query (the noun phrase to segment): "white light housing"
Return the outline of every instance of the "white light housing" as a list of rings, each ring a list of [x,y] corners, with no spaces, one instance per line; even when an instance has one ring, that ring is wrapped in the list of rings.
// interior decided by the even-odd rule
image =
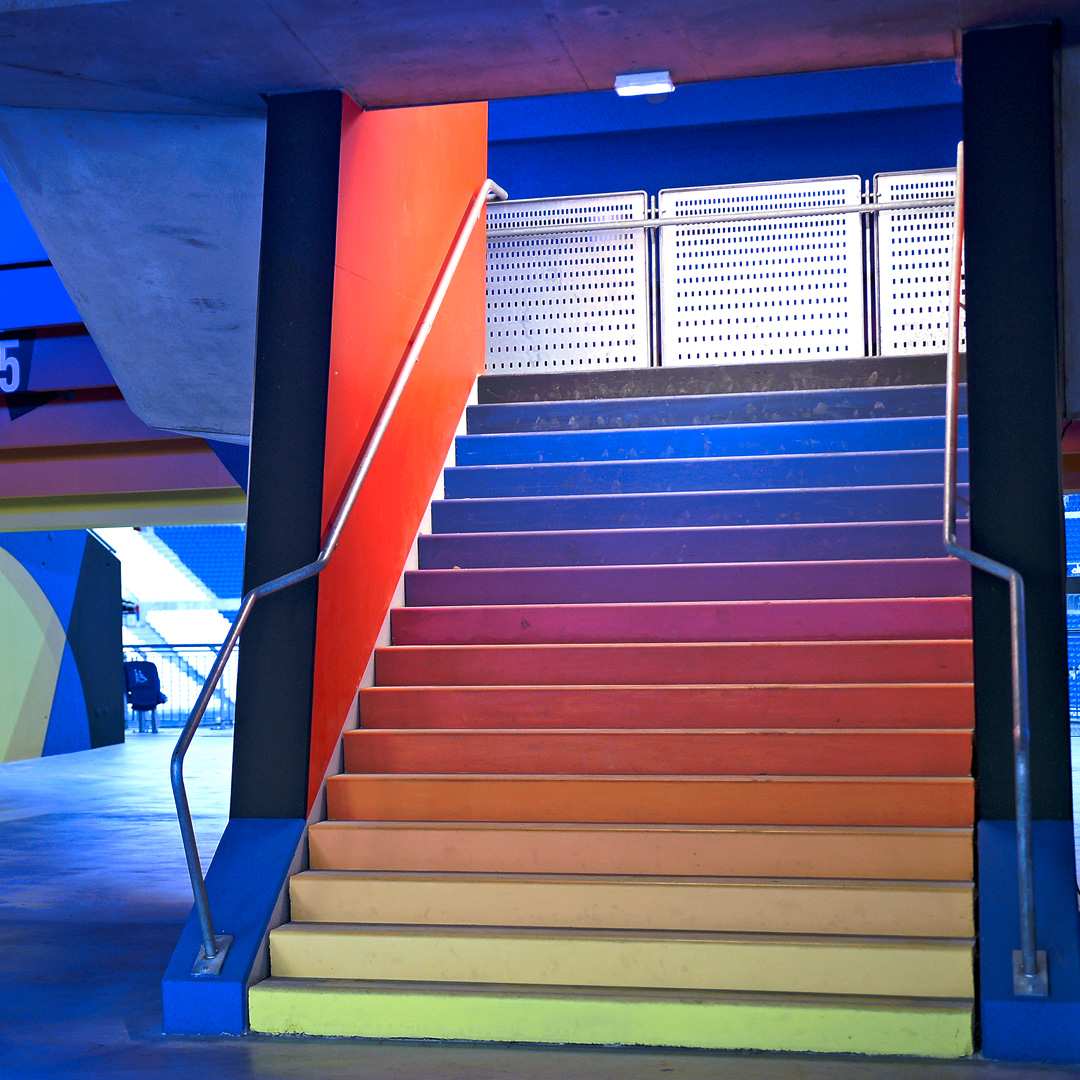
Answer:
[[[620,96],[663,95],[674,91],[674,86],[669,71],[659,71],[655,72],[621,74],[616,76],[615,83],[615,91]]]

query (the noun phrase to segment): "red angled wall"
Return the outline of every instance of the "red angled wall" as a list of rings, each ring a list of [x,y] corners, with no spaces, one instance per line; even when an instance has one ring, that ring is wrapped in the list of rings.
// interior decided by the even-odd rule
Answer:
[[[471,199],[487,175],[487,103],[363,112],[346,97],[344,105],[323,504],[323,532]],[[478,225],[367,480],[335,556],[320,578],[309,784],[309,804],[319,788],[448,449],[474,378],[483,369],[485,345],[485,240],[482,220]]]

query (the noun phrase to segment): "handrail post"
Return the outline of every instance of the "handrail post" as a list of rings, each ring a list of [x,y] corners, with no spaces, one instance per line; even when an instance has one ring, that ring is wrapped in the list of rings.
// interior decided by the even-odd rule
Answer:
[[[320,574],[327,565],[336,547],[411,372],[415,366],[466,247],[488,201],[505,201],[508,193],[488,178],[473,196],[462,219],[450,249],[439,272],[390,385],[351,472],[344,495],[336,508],[317,559],[305,566],[248,590],[178,739],[170,761],[170,778],[202,940],[202,944],[192,969],[193,976],[219,975],[233,936],[215,933],[183,777],[184,758],[254,605],[260,599]]]
[[[957,148],[956,197],[950,292],[950,327],[946,377],[946,430],[943,527],[945,548],[949,553],[1008,583],[1010,598],[1010,640],[1018,881],[1021,948],[1012,953],[1013,985],[1014,995],[1047,996],[1049,992],[1046,951],[1036,949],[1036,933],[1032,836],[1032,801],[1030,777],[1030,739],[1026,645],[1026,617],[1024,583],[1019,571],[956,544],[956,491],[958,436],[960,293],[965,225],[963,142]]]

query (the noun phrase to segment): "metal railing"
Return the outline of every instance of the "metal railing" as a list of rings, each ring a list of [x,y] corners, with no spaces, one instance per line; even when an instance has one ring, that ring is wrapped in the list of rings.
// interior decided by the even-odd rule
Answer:
[[[1021,949],[1013,952],[1013,989],[1015,995],[1048,996],[1047,953],[1036,949],[1036,934],[1032,842],[1032,802],[1030,778],[1030,747],[1024,582],[1019,571],[956,544],[956,503],[960,309],[960,278],[964,240],[964,177],[963,142],[957,149],[956,201],[950,299],[950,324],[946,382],[946,438],[943,540],[948,553],[1009,584],[1014,765]]]
[[[505,191],[489,179],[482,184],[470,202],[417,323],[401,361],[353,467],[344,494],[331,521],[319,556],[307,565],[247,591],[172,754],[170,776],[203,943],[192,969],[192,975],[218,975],[233,937],[215,933],[211,915],[183,778],[183,760],[253,606],[261,599],[318,575],[326,566],[338,544],[350,514],[411,373],[416,364],[464,251],[489,198],[500,202],[508,197]]]
[[[215,644],[139,644],[123,646],[124,660],[143,660],[153,662],[158,669],[161,690],[168,700],[155,709],[158,727],[179,728],[186,722],[220,647]],[[232,727],[235,701],[236,663],[238,652],[234,651],[202,719],[217,728]],[[133,718],[138,719],[134,711],[129,708]]]

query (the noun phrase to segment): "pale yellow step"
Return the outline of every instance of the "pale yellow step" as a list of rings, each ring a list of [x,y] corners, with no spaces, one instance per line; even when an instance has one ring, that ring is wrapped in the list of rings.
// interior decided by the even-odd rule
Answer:
[[[743,877],[851,878],[965,881],[973,877],[973,842],[970,828],[932,828],[777,826],[565,824],[330,821],[313,825],[309,831],[310,864],[313,869],[527,873],[725,875]]]
[[[572,988],[328,981],[272,978],[250,988],[249,999],[251,1029],[258,1032],[387,1038],[619,1045],[894,1055],[953,1058],[972,1053],[972,1008],[970,1000],[898,1000],[778,994],[772,995],[576,990]]]
[[[967,937],[973,934],[973,890],[970,883],[937,883],[633,877],[602,876],[415,874],[384,875],[365,872],[308,871],[291,878],[291,917],[296,922],[365,923],[556,927],[938,937]]]
[[[484,927],[349,926],[338,924],[289,923],[270,933],[271,973],[278,977],[589,986],[963,998],[973,995],[972,942],[968,939],[820,937],[798,935],[580,930],[537,931]]]

